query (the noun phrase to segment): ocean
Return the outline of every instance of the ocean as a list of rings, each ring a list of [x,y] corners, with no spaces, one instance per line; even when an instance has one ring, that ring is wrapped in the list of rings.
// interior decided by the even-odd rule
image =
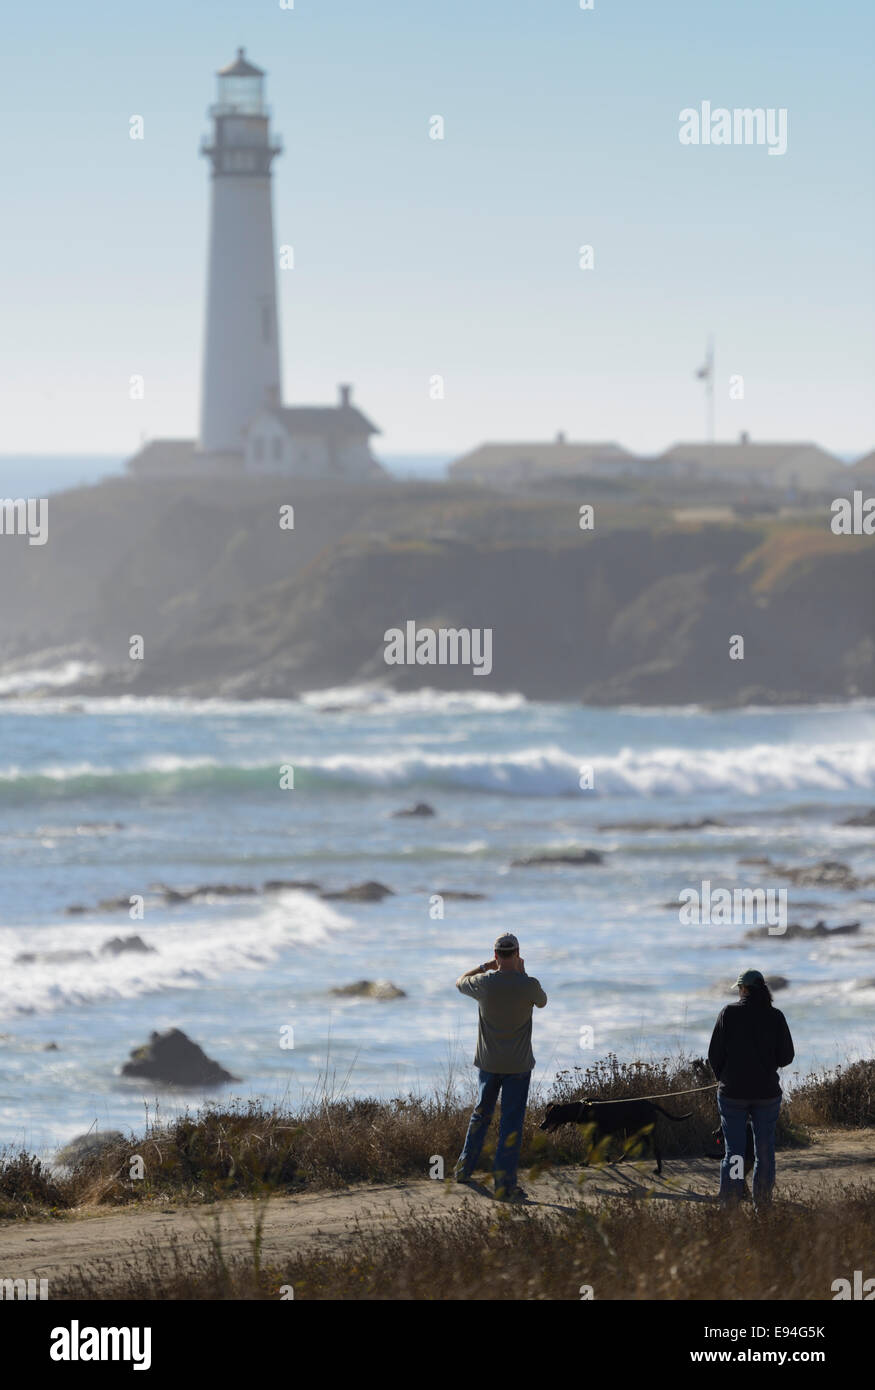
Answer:
[[[875,704],[708,712],[693,708],[600,710],[476,692],[395,694],[375,689],[323,691],[296,703],[77,698],[64,693],[65,670],[48,700],[5,689],[0,716],[0,1142],[45,1154],[88,1127],[141,1129],[146,1111],[166,1117],[199,1105],[203,1095],[171,1093],[119,1078],[120,1066],[154,1029],[181,1027],[241,1081],[212,1093],[294,1105],[319,1090],[386,1097],[430,1090],[453,1074],[463,1087],[471,1076],[477,1008],[453,989],[458,974],[489,957],[497,934],[515,932],[527,966],[548,992],[549,1006],[534,1017],[535,1078],[545,1090],[556,1073],[612,1052],[625,1059],[705,1052],[714,1020],[741,968],[755,967],[789,980],[776,998],[793,1030],[798,1057],[786,1077],[873,1053],[875,986],[875,886],[801,887],[740,859],[767,855],[784,865],[841,859],[859,880],[875,875],[873,831],[840,823],[875,804]],[[716,886],[787,888],[790,922],[863,923],[859,932],[831,938],[747,940],[745,924],[682,925],[678,895],[706,880]],[[313,880],[329,891],[376,879],[393,891],[380,902],[326,901],[311,891],[261,891],[269,879]],[[514,867],[513,860],[570,847],[599,850],[603,864]],[[185,889],[200,884],[249,886],[260,891],[166,904],[154,885]],[[387,1001],[332,995],[331,989],[363,978],[391,980],[407,997]],[[107,939],[137,933],[150,953],[102,954]],[[134,894],[146,900],[142,921],[97,903]],[[393,813],[422,800],[436,815],[398,818]],[[482,893],[481,900],[435,899],[442,893]],[[294,787],[281,787],[282,769],[293,768]]]
[[[94,485],[103,480],[121,476],[125,473],[125,456],[92,454],[70,455],[30,454],[0,454],[0,497],[45,497],[74,488]],[[449,454],[380,454],[380,460],[392,476],[402,479],[438,480],[446,477]]]

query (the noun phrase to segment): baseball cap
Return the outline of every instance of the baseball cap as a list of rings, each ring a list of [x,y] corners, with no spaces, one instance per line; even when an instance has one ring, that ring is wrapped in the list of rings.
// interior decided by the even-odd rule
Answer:
[[[508,933],[502,935],[494,942],[494,950],[510,950],[519,948],[519,942],[515,935]]]
[[[741,973],[735,983],[735,987],[739,987],[743,986],[747,988],[760,987],[765,984],[764,978],[760,971],[751,969]]]

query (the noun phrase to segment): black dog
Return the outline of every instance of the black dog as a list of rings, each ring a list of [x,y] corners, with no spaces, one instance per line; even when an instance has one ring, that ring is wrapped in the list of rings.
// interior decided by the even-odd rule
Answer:
[[[662,1157],[656,1141],[655,1128],[659,1113],[674,1122],[688,1119],[693,1112],[675,1116],[650,1100],[639,1100],[608,1102],[588,1098],[583,1101],[549,1105],[540,1129],[551,1133],[565,1123],[595,1124],[598,1134],[622,1134],[627,1137],[647,1132],[657,1164],[655,1173],[662,1174]]]

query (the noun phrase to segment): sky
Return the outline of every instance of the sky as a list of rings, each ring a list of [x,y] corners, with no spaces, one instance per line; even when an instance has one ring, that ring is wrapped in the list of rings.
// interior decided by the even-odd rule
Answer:
[[[588,11],[576,0],[301,0],[288,10],[276,0],[151,0],[150,5],[45,0],[5,11],[0,146],[5,191],[0,264],[0,453],[132,453],[144,438],[195,436],[198,422],[208,223],[209,165],[198,153],[219,69],[239,47],[267,73],[267,97],[286,152],[274,164],[275,242],[294,246],[295,267],[278,273],[285,402],[331,403],[342,380],[354,383],[354,399],[381,430],[377,451],[454,455],[487,440],[613,440],[646,453],[705,435],[704,392],[694,374],[714,333],[717,437],[812,441],[843,453],[875,447],[875,178],[873,174],[875,10],[862,0],[666,0],[595,0]],[[681,145],[680,111],[711,106],[787,109],[788,151],[773,157],[764,146]],[[129,399],[132,374],[145,378],[145,399]],[[129,139],[131,116],[143,117],[145,139]],[[582,245],[593,246],[593,269],[579,268]],[[444,140],[428,138],[436,114],[444,120]],[[743,379],[743,399],[730,398],[730,377]],[[432,399],[433,377],[443,377],[444,399]]]

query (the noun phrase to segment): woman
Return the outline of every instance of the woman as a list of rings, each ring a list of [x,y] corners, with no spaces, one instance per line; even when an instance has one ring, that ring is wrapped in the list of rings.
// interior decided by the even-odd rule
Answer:
[[[753,1199],[757,1208],[769,1203],[775,1179],[775,1132],[782,1096],[777,1069],[788,1065],[794,1058],[794,1046],[784,1015],[773,1006],[771,994],[760,971],[749,970],[741,974],[736,982],[740,997],[738,1002],[725,1006],[715,1024],[709,1049],[709,1062],[718,1081],[717,1099],[724,1139],[724,1153],[720,1173],[720,1200],[728,1205],[740,1201],[744,1190],[743,1170],[747,1121],[750,1116],[754,1140]]]

